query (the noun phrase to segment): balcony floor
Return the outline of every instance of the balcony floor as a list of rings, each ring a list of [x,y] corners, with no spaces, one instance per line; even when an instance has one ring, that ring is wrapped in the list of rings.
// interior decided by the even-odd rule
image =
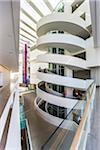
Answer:
[[[0,118],[6,105],[9,97],[10,95],[10,84],[7,84],[5,87],[1,88],[0,89]]]
[[[44,144],[48,138],[56,128],[55,126],[50,124],[44,120],[39,116],[34,108],[34,100],[36,96],[34,93],[29,93],[31,94],[25,94],[24,97],[25,111],[26,117],[28,120],[30,131],[32,141],[32,145],[34,150],[40,150],[42,145],[44,145]],[[47,150],[56,148],[60,150],[69,150],[69,148],[73,139],[75,132],[63,129],[60,128],[53,137],[50,141],[45,148]]]

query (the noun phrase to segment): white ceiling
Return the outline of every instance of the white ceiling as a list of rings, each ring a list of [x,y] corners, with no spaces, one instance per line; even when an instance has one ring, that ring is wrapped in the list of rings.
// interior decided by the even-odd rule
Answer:
[[[54,10],[57,5],[61,0],[21,0],[21,4],[20,19],[20,41],[19,39],[20,44],[19,49],[21,50],[23,49],[25,44],[26,44],[27,42],[30,47],[34,46],[35,43],[37,39],[36,30],[36,25],[39,20],[44,16],[48,15],[49,14]]]
[[[18,60],[19,38],[18,39],[19,35],[19,16],[20,8],[20,4],[19,0],[15,1],[11,0],[6,1],[4,0],[5,1],[0,1],[0,64],[6,67],[11,70],[16,71],[17,71],[18,67]]]

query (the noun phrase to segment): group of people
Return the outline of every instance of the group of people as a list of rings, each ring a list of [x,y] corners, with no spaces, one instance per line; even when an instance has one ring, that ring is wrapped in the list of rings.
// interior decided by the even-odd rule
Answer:
[[[47,73],[48,71],[48,69],[44,68],[43,70],[40,66],[38,70],[40,72],[42,72]]]
[[[77,89],[74,89],[73,92],[73,96],[77,97],[79,100],[84,100],[86,98],[85,93],[86,92],[83,92]]]

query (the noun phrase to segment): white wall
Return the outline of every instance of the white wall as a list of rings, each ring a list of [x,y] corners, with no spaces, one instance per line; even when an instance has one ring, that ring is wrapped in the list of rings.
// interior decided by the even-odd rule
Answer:
[[[12,108],[12,113],[9,127],[7,139],[6,146],[5,150],[14,150],[12,149],[17,150],[21,150],[21,138],[20,127],[20,123],[19,108],[19,97],[18,90],[17,88],[15,98]]]
[[[36,84],[41,81],[38,79],[36,74],[39,67],[44,68],[48,68],[48,64],[46,63],[37,63],[36,60],[38,55],[41,55],[47,52],[42,52],[38,50],[33,50],[35,51],[31,51],[30,54],[30,83],[32,84]]]
[[[92,37],[86,40],[86,56],[87,60],[86,58],[87,67],[95,67],[100,66],[100,48],[94,48],[94,44],[93,37]]]
[[[93,67],[95,68],[91,68],[91,78],[94,79],[95,82],[97,86],[100,86],[100,67]]]
[[[10,79],[10,71],[4,67],[0,65],[0,83],[4,86],[9,83]]]

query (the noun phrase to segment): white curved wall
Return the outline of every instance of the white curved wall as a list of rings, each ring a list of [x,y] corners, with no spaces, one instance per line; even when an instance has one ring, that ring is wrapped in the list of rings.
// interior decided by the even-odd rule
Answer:
[[[58,96],[48,93],[44,91],[39,88],[37,90],[37,96],[41,98],[49,103],[59,106],[72,109],[77,102],[79,101],[79,103],[81,103],[81,99],[80,101],[77,99],[66,98]],[[84,105],[84,100],[83,103]],[[83,108],[78,108],[81,109]]]
[[[59,126],[59,125],[63,120],[63,119],[53,116],[41,110],[36,103],[36,98],[35,100],[35,104],[34,102],[35,108],[36,109],[38,114],[44,119],[51,124],[56,125],[54,126]],[[74,130],[75,132],[75,126],[77,130],[77,124],[73,121],[69,120],[65,120],[63,124],[62,122],[62,125],[60,127],[65,129]]]
[[[45,48],[52,47],[61,48],[69,50],[70,52],[74,52],[74,53],[80,50],[82,50],[86,48],[85,46],[86,44],[85,45],[85,40],[84,40],[81,38],[73,35],[67,34],[48,34],[44,35],[38,38],[36,46],[38,49],[45,50]]]
[[[82,59],[67,55],[53,54],[44,54],[46,55],[41,55],[37,57],[37,61],[42,62],[46,62],[51,63],[64,65],[72,67],[72,69],[80,69],[78,68],[83,69],[87,69],[86,65],[86,61]]]
[[[80,35],[81,37],[85,37],[84,38],[89,36],[89,32],[87,31],[85,21],[81,18],[77,17],[79,16],[71,15],[66,17],[66,14],[64,13],[55,13],[51,14],[42,18],[38,23],[37,28],[37,32],[38,36],[44,35],[46,33],[53,30],[60,30],[65,31],[74,35]],[[80,30],[80,34],[79,32]]]
[[[58,75],[54,74],[45,73],[41,72],[37,72],[37,76],[41,81],[45,81],[45,82],[54,84],[59,85],[60,85],[72,88],[77,88],[83,90],[87,90],[87,86],[86,82],[88,81],[85,80],[74,78],[63,76]]]
[[[54,13],[42,18],[38,23],[37,28],[37,33],[39,37],[37,41],[37,43],[34,48],[38,48],[42,50],[48,50],[48,48],[62,48],[64,49],[64,53],[66,53],[65,51],[66,49],[69,53],[68,55],[54,54],[48,53],[50,54],[41,55],[37,57],[37,61],[39,62],[55,64],[65,66],[72,70],[88,69],[86,66],[86,60],[71,56],[72,54],[73,53],[86,49],[86,45],[85,47],[86,41],[82,39],[87,39],[90,35],[87,29],[86,30],[86,26],[85,22],[81,17],[73,15],[66,16],[66,13]],[[91,83],[90,82],[86,80],[74,79],[70,77],[66,77],[55,74],[51,74],[48,72],[49,73],[38,72],[37,74],[38,78],[46,83],[52,83],[50,84],[60,85],[65,87],[74,88],[86,91]],[[84,105],[86,101],[84,100],[82,101],[77,99],[58,96],[59,95],[54,95],[54,93],[48,92],[45,91],[46,86],[43,90],[43,87],[39,85],[37,91],[37,97],[38,97],[51,104],[54,105],[66,108],[69,110],[72,109],[77,103],[77,105],[76,109],[80,109],[82,110]],[[43,115],[44,119],[48,119],[46,120],[49,121],[48,118],[53,122],[55,122],[53,120],[54,116],[53,115],[50,119],[50,114],[46,113],[47,115],[48,116],[44,116],[45,112],[36,106],[40,114]],[[53,30],[64,31],[64,34],[58,33],[48,33]],[[65,88],[64,91],[65,93]]]

